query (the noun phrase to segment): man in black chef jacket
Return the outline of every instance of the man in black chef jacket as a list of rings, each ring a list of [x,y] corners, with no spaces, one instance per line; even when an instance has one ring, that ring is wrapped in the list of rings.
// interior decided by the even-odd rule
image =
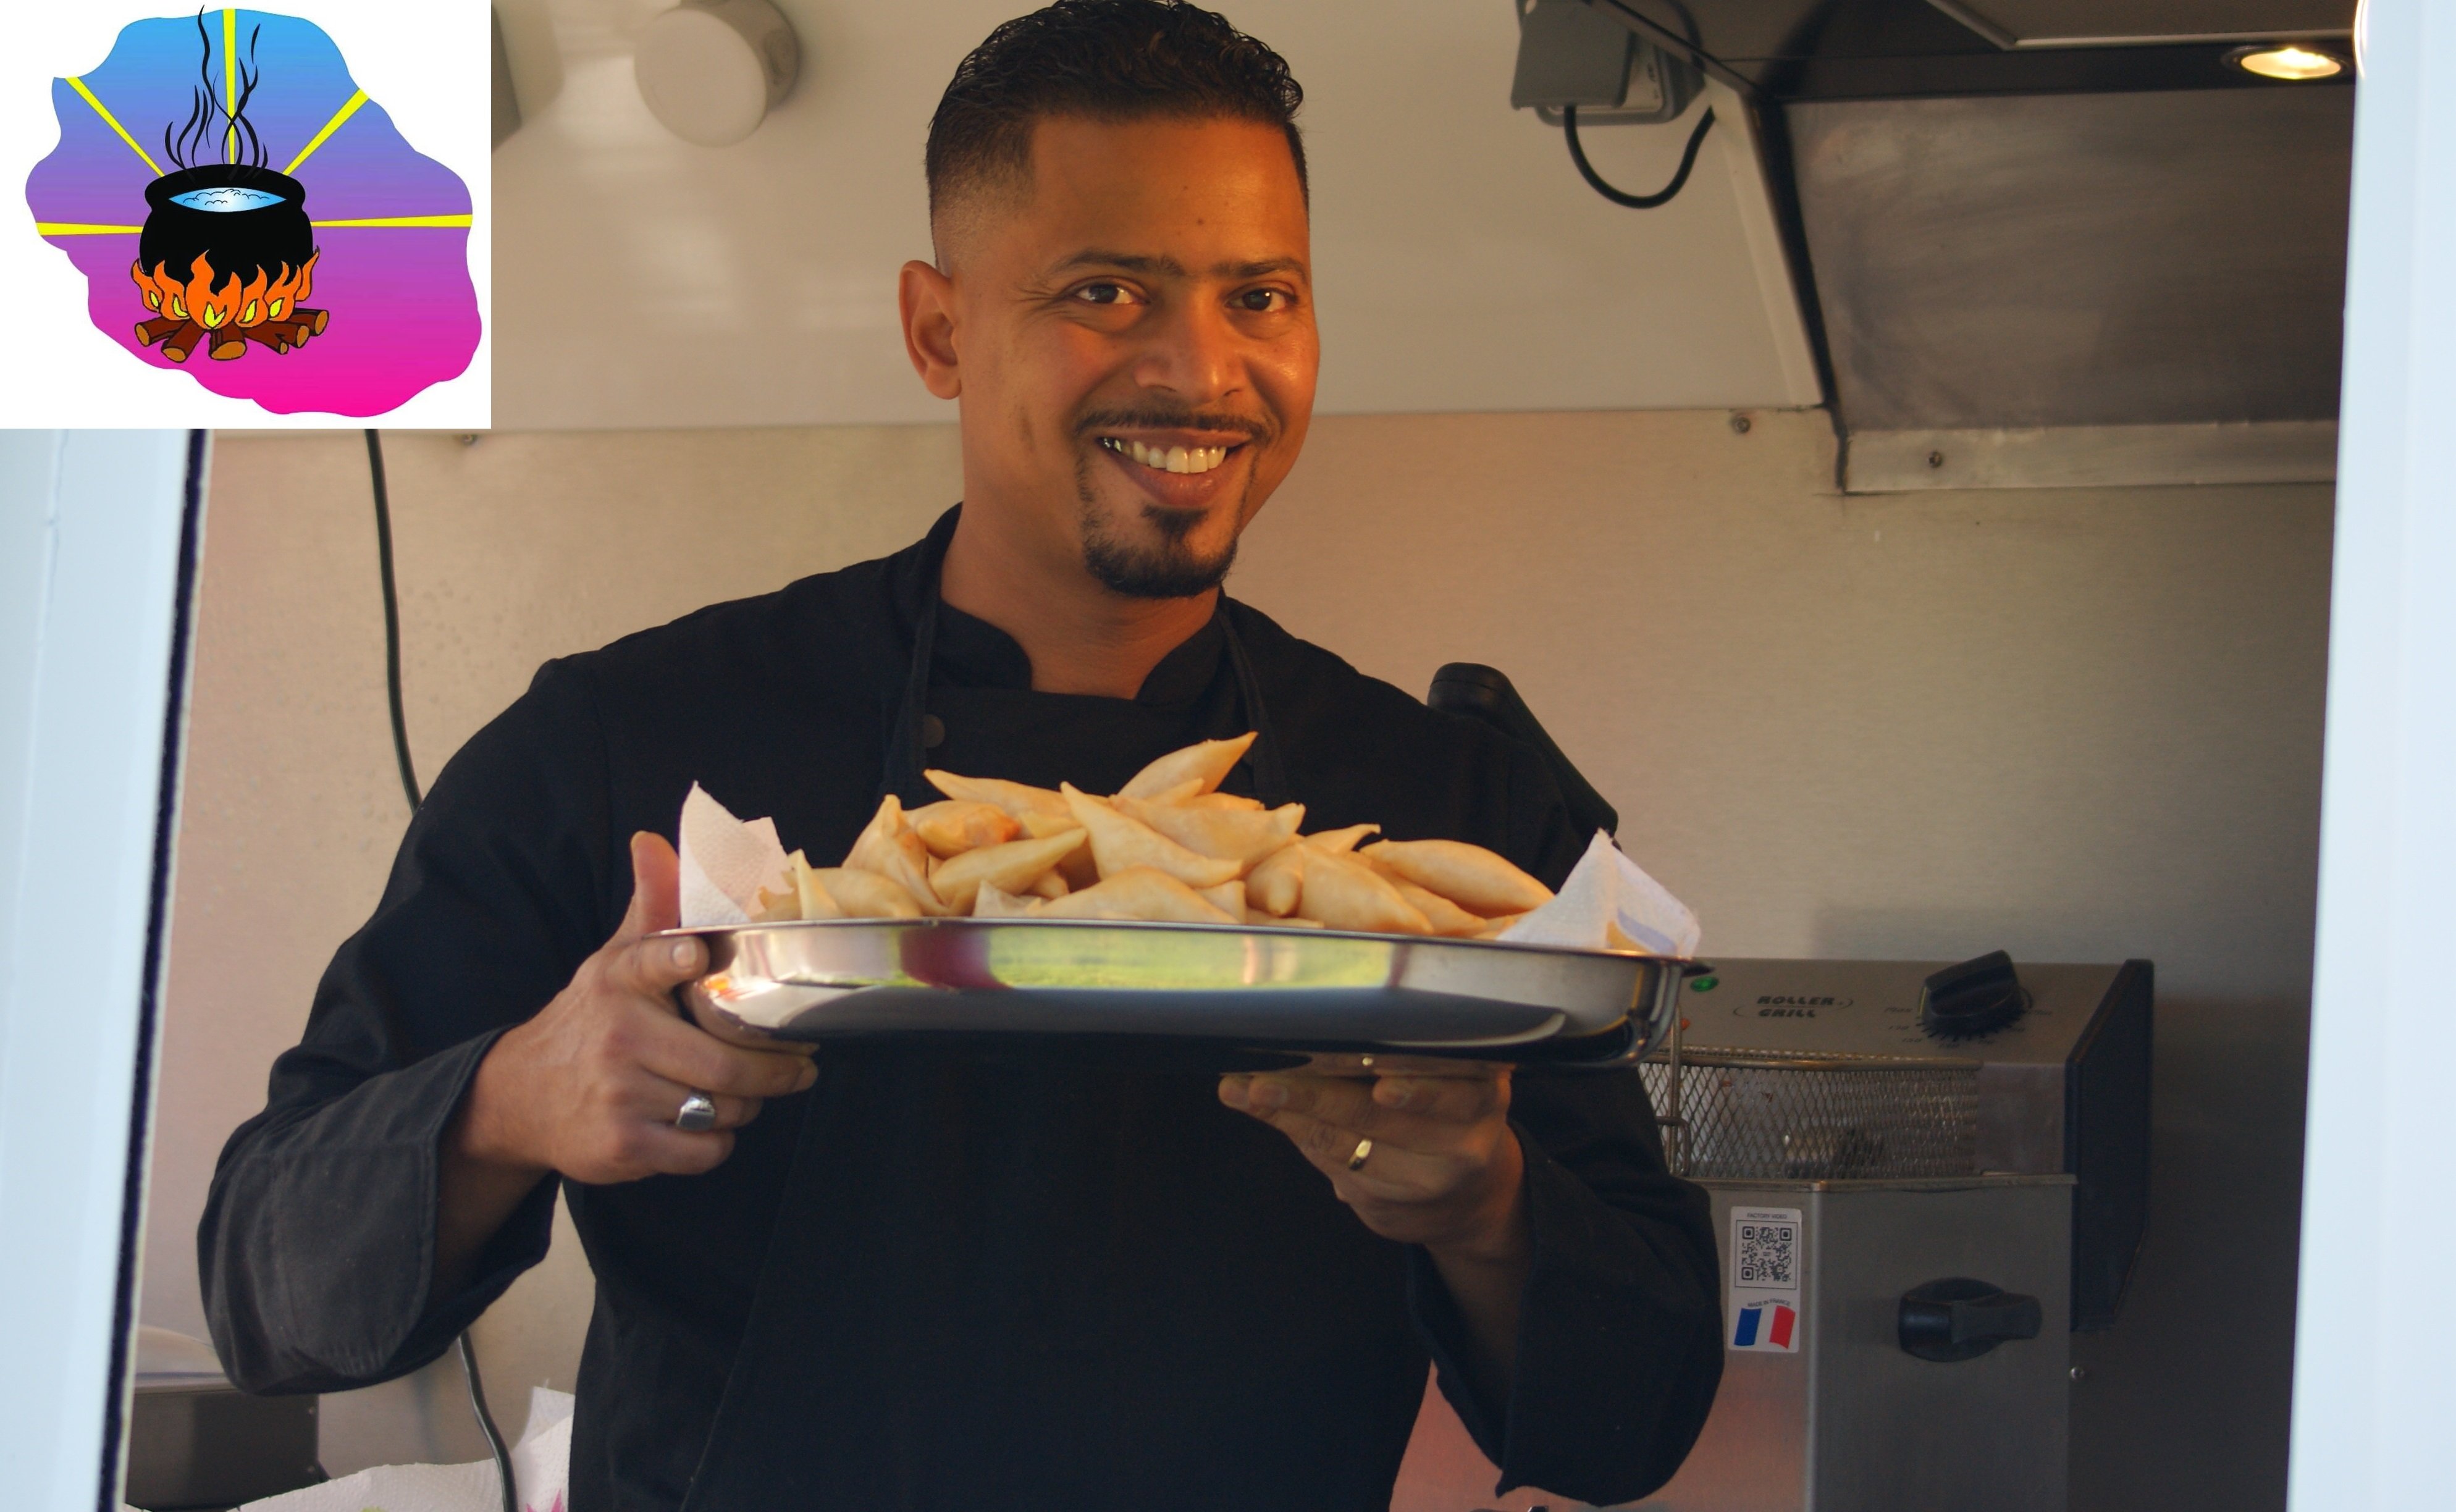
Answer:
[[[328,969],[301,1043],[276,1063],[267,1109],[230,1139],[198,1237],[214,1337],[235,1379],[252,1390],[340,1390],[431,1361],[547,1246],[554,1193],[564,1192],[598,1281],[572,1446],[571,1509],[1385,1508],[1431,1360],[1447,1396],[1505,1479],[1602,1503],[1636,1499],[1671,1475],[1702,1424],[1721,1368],[1714,1250],[1702,1194],[1667,1175],[1635,1074],[1332,1077],[1177,1073],[1035,1044],[968,1050],[880,1041],[829,1045],[814,1059],[725,1043],[676,1013],[669,991],[703,965],[701,947],[643,937],[676,921],[674,825],[693,781],[819,859],[842,855],[885,792],[930,802],[922,766],[1110,792],[1153,757],[1199,739],[1259,731],[1229,789],[1306,804],[1309,828],[1377,820],[1391,836],[1472,839],[1557,884],[1582,849],[1551,778],[1530,751],[1372,680],[1218,592],[1240,532],[1295,462],[1318,370],[1298,89],[1279,56],[1211,13],[1164,0],[1068,0],[1002,27],[961,65],[934,117],[926,153],[936,261],[904,269],[900,303],[911,358],[931,393],[960,401],[965,498],[914,547],[557,661],[452,760],[409,828],[380,904]],[[693,1089],[714,1093],[714,1130],[676,1127]]]

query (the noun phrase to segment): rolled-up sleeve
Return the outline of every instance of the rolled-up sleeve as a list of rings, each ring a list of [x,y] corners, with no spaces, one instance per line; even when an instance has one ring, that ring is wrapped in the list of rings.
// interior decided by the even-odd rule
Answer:
[[[411,1371],[432,1359],[548,1247],[554,1183],[541,1182],[449,1296],[434,1292],[434,1255],[442,1139],[480,1063],[500,1033],[543,1008],[603,935],[609,881],[604,746],[588,692],[579,676],[549,664],[525,694],[448,763],[406,833],[375,914],[338,952],[318,986],[301,1042],[275,1062],[265,1110],[234,1133],[220,1156],[197,1236],[200,1278],[213,1338],[235,1383],[254,1391],[321,1391],[361,1386]]]
[[[1463,1366],[1469,1335],[1427,1253],[1412,1252],[1411,1297],[1446,1397],[1478,1444],[1502,1469],[1497,1493],[1526,1484],[1601,1505],[1636,1501],[1669,1481],[1692,1445],[1711,1405],[1722,1366],[1717,1260],[1707,1194],[1667,1173],[1648,1098],[1635,1072],[1521,1073],[1511,1116],[1523,1149],[1533,1260],[1522,1300],[1508,1400],[1483,1400]]]

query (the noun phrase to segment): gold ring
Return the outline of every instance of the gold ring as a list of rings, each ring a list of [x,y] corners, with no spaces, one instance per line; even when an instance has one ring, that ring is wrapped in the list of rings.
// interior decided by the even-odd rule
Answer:
[[[1361,1139],[1348,1158],[1345,1166],[1352,1172],[1361,1171],[1368,1160],[1374,1149],[1374,1140],[1368,1136]]]

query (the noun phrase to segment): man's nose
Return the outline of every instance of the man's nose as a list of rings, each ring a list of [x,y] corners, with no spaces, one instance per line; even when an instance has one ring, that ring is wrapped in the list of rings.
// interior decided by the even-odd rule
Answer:
[[[1177,300],[1150,328],[1149,339],[1135,364],[1134,376],[1139,387],[1167,394],[1184,404],[1198,406],[1220,398],[1241,388],[1240,337],[1225,313],[1208,299]]]

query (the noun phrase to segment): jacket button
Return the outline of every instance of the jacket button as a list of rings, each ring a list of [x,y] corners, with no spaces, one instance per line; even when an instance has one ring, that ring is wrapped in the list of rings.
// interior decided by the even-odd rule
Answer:
[[[946,729],[942,721],[933,714],[925,714],[921,723],[921,739],[924,749],[934,749],[944,744],[946,737]]]

